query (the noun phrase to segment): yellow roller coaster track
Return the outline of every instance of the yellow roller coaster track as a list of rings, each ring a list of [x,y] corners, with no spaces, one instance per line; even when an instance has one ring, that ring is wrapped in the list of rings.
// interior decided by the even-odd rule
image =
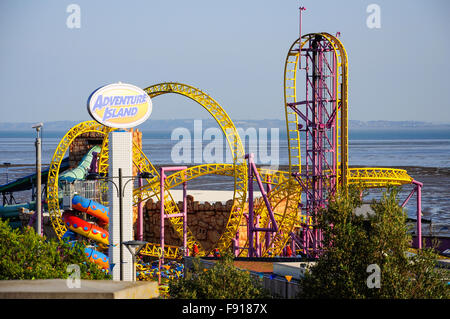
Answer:
[[[285,61],[284,92],[285,110],[289,156],[289,171],[257,169],[263,182],[275,186],[268,195],[279,230],[266,245],[264,236],[260,236],[260,241],[263,245],[262,256],[278,255],[289,240],[289,233],[299,226],[301,217],[298,208],[301,198],[301,189],[290,173],[301,172],[301,160],[300,137],[298,127],[298,115],[289,108],[288,104],[297,102],[296,82],[299,57],[302,48],[312,37],[319,35],[325,38],[334,49],[338,76],[336,76],[337,104],[336,139],[337,151],[336,156],[338,183],[340,187],[352,184],[358,184],[370,188],[409,184],[412,180],[405,170],[384,168],[348,168],[348,63],[347,54],[343,45],[337,38],[327,33],[306,34],[292,44]],[[169,82],[154,85],[144,89],[151,98],[170,93],[177,94],[187,97],[198,103],[208,111],[222,129],[233,157],[233,164],[203,164],[173,173],[166,178],[164,198],[166,214],[171,215],[179,214],[179,210],[170,193],[170,189],[192,179],[211,174],[229,176],[234,178],[233,204],[225,230],[213,248],[223,250],[229,247],[239,227],[243,215],[247,192],[247,167],[244,157],[244,151],[240,138],[232,121],[219,104],[203,91],[185,84]],[[108,133],[115,129],[108,128],[93,121],[77,124],[63,137],[54,154],[50,167],[47,188],[48,206],[52,223],[57,235],[60,239],[66,230],[60,216],[58,192],[58,173],[63,156],[74,139],[81,134],[88,132],[96,132],[104,134],[102,150],[99,156],[99,173],[108,172]],[[155,197],[160,201],[159,173],[139,147],[133,144],[133,162],[135,166],[154,175],[145,185],[133,191],[133,204]],[[267,209],[262,200],[256,204],[254,216],[260,216],[260,227],[268,228],[270,220]],[[152,256],[162,256],[159,244],[152,243],[145,246],[140,254]],[[179,237],[183,238],[183,225],[181,217],[173,217],[169,219]],[[187,235],[189,248],[196,243],[199,248],[199,255],[208,255],[188,228]],[[164,257],[169,258],[179,257],[178,247],[165,245]],[[247,250],[241,250],[240,256],[246,256]]]
[[[268,248],[263,250],[263,256],[268,256],[270,252],[272,256],[279,255],[289,239],[289,235],[295,227],[299,226],[299,213],[295,206],[300,200],[301,190],[296,183],[289,178],[289,171],[269,170],[261,167],[258,171],[263,182],[278,186],[269,193],[269,201],[272,205],[272,209],[278,210],[274,213],[280,233],[274,237],[272,242],[268,244]],[[349,184],[355,184],[370,188],[378,187],[397,186],[411,183],[412,179],[405,170],[398,169],[378,168],[349,168]],[[182,184],[183,182],[192,180],[199,177],[212,174],[226,176],[234,176],[235,169],[232,164],[203,164],[173,173],[167,177],[165,187],[171,189]],[[156,196],[156,193],[148,190],[159,187],[159,180],[155,180],[152,185],[148,184],[134,190],[134,204]],[[260,201],[255,207],[254,216],[261,216],[260,225],[265,228],[268,228],[269,218],[268,212],[264,202]],[[247,255],[247,251],[242,249],[240,256],[242,257]],[[265,243],[265,238],[261,235],[260,242]],[[288,205],[287,210],[283,205]],[[291,197],[291,201],[286,199]],[[280,213],[279,206],[282,210]]]
[[[233,204],[225,230],[214,247],[218,248],[223,250],[229,246],[238,228],[244,212],[244,206],[246,201],[247,191],[247,168],[244,155],[244,149],[242,145],[240,137],[232,121],[228,115],[218,103],[212,98],[201,90],[185,84],[171,82],[154,85],[144,89],[151,98],[164,94],[171,93],[179,94],[189,98],[201,105],[206,110],[211,114],[225,135],[233,159],[234,173],[234,185]],[[172,200],[174,209],[173,213],[177,213],[178,207]],[[180,218],[181,233],[177,232],[182,239],[182,223]],[[170,217],[171,211],[166,209],[166,212]],[[178,228],[173,223],[175,230]]]
[[[328,33],[314,33],[305,35],[298,39],[291,45],[285,61],[284,84],[284,95],[289,161],[289,169],[288,176],[280,177],[284,174],[277,172],[277,180],[288,180],[293,172],[301,173],[301,153],[300,136],[298,127],[299,121],[298,115],[289,105],[297,102],[297,73],[299,61],[303,47],[312,39],[319,36],[327,40],[333,49],[336,66],[335,88],[336,92],[336,110],[335,143],[337,147],[335,161],[337,165],[337,179],[336,188],[345,188],[351,184],[358,184],[367,188],[386,187],[390,185],[410,184],[413,180],[405,170],[384,168],[348,168],[348,161],[348,59],[346,51],[340,40]],[[267,215],[267,210],[263,204],[256,209],[255,216],[260,215],[262,223],[261,227],[267,227],[268,220]],[[297,216],[297,212],[293,210],[286,218]],[[274,177],[268,176],[270,180]],[[261,242],[265,239],[261,238]]]
[[[233,198],[233,204],[225,230],[214,247],[221,249],[228,247],[238,228],[243,214],[247,191],[247,171],[244,156],[244,150],[239,136],[233,123],[227,114],[217,102],[201,90],[185,84],[171,82],[154,85],[144,89],[151,98],[164,94],[173,93],[187,97],[197,102],[211,114],[222,130],[225,136],[233,158],[234,193]],[[88,132],[97,132],[105,135],[102,146],[102,151],[99,158],[99,173],[106,173],[108,165],[108,135],[113,129],[105,127],[93,121],[88,121],[79,124],[71,129],[63,138],[57,148],[51,162],[47,192],[50,214],[55,231],[60,239],[67,229],[61,219],[60,215],[58,193],[58,173],[62,158],[75,138],[81,134]],[[160,188],[154,182],[160,175],[142,151],[137,146],[133,144],[133,163],[143,171],[151,173],[157,177],[147,181],[149,187],[138,197],[145,197],[149,195],[153,195],[160,199]],[[183,227],[182,218],[169,216],[180,212],[168,189],[164,192],[165,204],[165,211],[178,236],[183,237]],[[188,228],[187,233],[187,245],[191,248],[195,243],[199,248],[199,255],[207,254]],[[155,256],[158,252],[158,244],[149,244],[141,250],[142,254]],[[176,247],[167,246],[164,256],[170,258],[177,254]]]
[[[301,173],[301,155],[300,134],[298,128],[299,121],[297,113],[290,108],[289,104],[297,102],[297,92],[296,88],[297,82],[297,73],[300,53],[306,43],[312,38],[318,36],[324,37],[333,47],[336,59],[337,71],[337,75],[335,80],[337,105],[336,124],[336,144],[337,146],[336,161],[339,172],[337,177],[338,185],[347,185],[348,163],[348,76],[347,52],[341,42],[335,37],[327,33],[313,33],[307,34],[296,40],[291,46],[286,57],[285,63],[284,80],[284,96],[287,137],[289,157],[289,173],[297,172]]]
[[[48,209],[51,221],[56,234],[60,239],[66,231],[66,227],[62,221],[59,206],[59,194],[58,189],[59,185],[58,181],[60,165],[64,156],[70,145],[75,139],[75,138],[84,133],[93,132],[99,133],[107,135],[111,129],[94,121],[89,121],[80,123],[69,130],[61,140],[56,149],[50,164],[47,185],[47,199]]]
[[[297,96],[296,92],[298,61],[301,50],[310,39],[318,35],[326,39],[334,49],[337,68],[336,84],[337,94],[337,119],[336,124],[337,152],[336,157],[338,181],[338,186],[342,186],[361,183],[366,187],[385,187],[388,185],[400,185],[411,183],[413,179],[409,176],[405,170],[382,168],[348,168],[348,60],[347,53],[343,45],[339,39],[327,32],[318,33],[306,34],[292,44],[288,52],[285,62],[284,85],[284,95],[289,157],[289,173],[294,172],[301,172],[300,139],[298,131],[298,117],[296,113],[289,108],[288,104],[297,102]]]

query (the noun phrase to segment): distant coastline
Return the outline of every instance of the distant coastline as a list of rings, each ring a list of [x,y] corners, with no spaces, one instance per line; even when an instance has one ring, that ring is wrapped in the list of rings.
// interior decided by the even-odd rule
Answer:
[[[349,120],[349,139],[410,139],[414,138],[421,139],[450,139],[450,123],[437,123],[418,121],[367,121]],[[137,127],[141,131],[145,134],[148,133],[151,138],[170,138],[171,131],[177,128],[183,127],[193,132],[194,124],[194,119],[170,119],[156,120],[149,120]],[[31,127],[34,123],[20,123],[4,122],[0,124],[0,137],[35,137],[35,131]],[[236,127],[245,130],[249,128],[279,128],[280,137],[285,136],[286,128],[284,120],[238,120],[233,120]],[[79,123],[79,121],[52,121],[45,122],[42,130],[43,136],[52,137],[61,137],[72,127]],[[201,121],[203,130],[210,127],[218,127],[216,122],[211,119],[202,119]]]

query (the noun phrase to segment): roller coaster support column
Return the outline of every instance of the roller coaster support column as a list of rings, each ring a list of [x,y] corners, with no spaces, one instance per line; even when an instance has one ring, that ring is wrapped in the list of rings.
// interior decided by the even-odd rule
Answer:
[[[335,82],[337,74],[334,49],[325,37],[317,34],[308,39],[302,50],[305,54],[305,72],[306,78],[305,101],[286,103],[298,116],[304,122],[298,125],[298,130],[305,135],[304,151],[305,161],[305,171],[292,173],[302,188],[306,196],[304,208],[308,222],[304,224],[304,250],[316,258],[320,254],[322,233],[316,226],[317,216],[322,208],[327,205],[327,198],[336,192],[337,174],[336,165],[338,161],[336,135],[336,116],[338,111],[336,104],[336,89]],[[313,220],[313,225],[307,225],[311,216]]]
[[[239,254],[240,249],[239,248],[239,229],[236,233],[235,239],[234,237],[232,240],[232,251],[234,256],[237,257]]]
[[[258,239],[257,232],[278,232],[278,228],[274,216],[272,209],[260,177],[256,166],[254,162],[254,156],[252,153],[244,156],[248,161],[248,174],[249,178],[248,187],[248,205],[249,209],[247,226],[248,228],[248,257],[259,257],[261,252]],[[258,185],[262,196],[269,214],[270,219],[271,223],[271,227],[265,228],[259,228],[259,219],[256,220],[256,226],[254,223],[254,216],[253,193],[253,180],[256,179]],[[257,247],[255,250],[255,246]]]
[[[401,207],[404,208],[414,193],[417,193],[417,201],[416,222],[416,233],[417,237],[416,239],[417,243],[416,244],[418,249],[422,249],[422,229],[421,225],[422,215],[422,208],[421,210],[422,202],[422,191],[423,183],[413,180],[411,183],[416,186],[414,188],[402,204]]]
[[[266,244],[266,249],[269,249],[272,245],[273,247],[272,237],[273,239],[273,233],[269,232],[266,232],[266,236],[265,240]],[[266,189],[266,193],[269,194],[271,191],[272,190],[271,179],[269,176],[267,179]],[[271,222],[268,223],[269,227],[271,227]]]
[[[161,252],[160,263],[164,263],[164,238],[165,222],[165,218],[172,218],[179,217],[183,218],[183,250],[187,256],[188,255],[187,238],[187,193],[186,195],[187,187],[187,181],[183,182],[183,211],[178,214],[165,215],[164,203],[165,181],[167,177],[165,173],[169,171],[173,171],[184,170],[188,168],[185,166],[178,166],[176,167],[160,167],[160,209],[161,213],[160,226],[160,242]]]

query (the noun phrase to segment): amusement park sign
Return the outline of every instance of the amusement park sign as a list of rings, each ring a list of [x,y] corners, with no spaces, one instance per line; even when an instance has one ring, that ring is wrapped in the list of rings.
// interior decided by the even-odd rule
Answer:
[[[119,82],[101,87],[93,92],[89,97],[87,105],[88,111],[92,118],[101,124],[109,127],[120,128],[132,128],[144,122],[150,115],[152,111],[152,103],[150,98],[145,91],[133,85]]]

